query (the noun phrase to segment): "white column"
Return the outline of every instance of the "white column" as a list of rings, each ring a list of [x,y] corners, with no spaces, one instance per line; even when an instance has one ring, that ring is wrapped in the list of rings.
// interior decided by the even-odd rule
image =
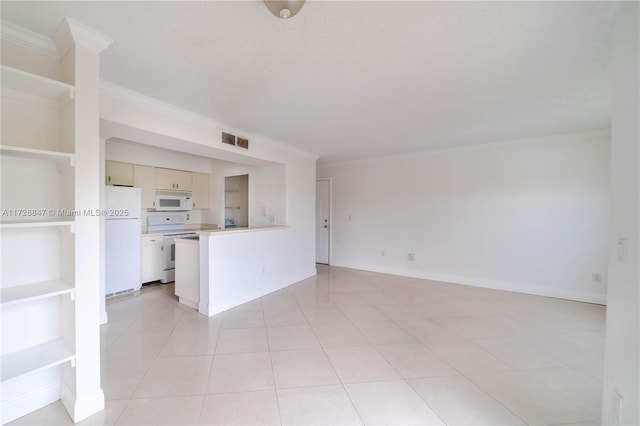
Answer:
[[[80,214],[75,219],[75,283],[76,295],[74,320],[68,322],[74,326],[76,362],[75,368],[64,368],[61,399],[74,422],[78,422],[104,408],[104,397],[100,381],[100,243],[100,219],[97,215]],[[65,19],[54,40],[62,60],[64,79],[75,84],[75,113],[73,138],[75,142],[75,209],[80,212],[94,211],[100,207],[100,187],[102,182],[100,176],[99,105],[99,53],[111,43],[110,39],[70,19]]]
[[[638,2],[625,2],[615,17],[612,26],[613,31],[612,60],[612,125],[611,156],[610,258],[608,275],[605,362],[603,397],[602,424],[611,425],[617,424],[640,425],[640,253],[639,249],[640,233],[640,70],[640,8]]]

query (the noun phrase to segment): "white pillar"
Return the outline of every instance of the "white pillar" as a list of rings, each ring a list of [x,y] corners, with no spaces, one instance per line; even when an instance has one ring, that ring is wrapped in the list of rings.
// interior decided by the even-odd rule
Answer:
[[[609,424],[640,425],[640,253],[639,249],[640,233],[640,18],[639,2],[625,2],[616,15],[612,24],[613,33],[612,58],[612,108],[610,248],[611,252],[608,275],[605,360],[603,396],[602,424]]]
[[[76,368],[64,367],[61,394],[62,401],[74,422],[78,422],[104,408],[104,397],[100,381],[100,229],[100,216],[81,214],[75,217],[75,317],[67,321],[75,337]],[[111,43],[110,39],[81,24],[67,18],[58,31],[54,40],[62,61],[63,79],[75,85],[75,99],[73,135],[75,156],[75,209],[80,212],[94,211],[100,207],[100,188],[102,181],[100,176],[99,103],[99,53]]]

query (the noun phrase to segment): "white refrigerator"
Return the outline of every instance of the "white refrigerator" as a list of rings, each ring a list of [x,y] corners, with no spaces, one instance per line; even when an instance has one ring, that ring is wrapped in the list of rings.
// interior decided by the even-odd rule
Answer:
[[[105,292],[107,296],[132,290],[138,290],[141,286],[141,235],[142,231],[141,222],[141,189],[131,187],[105,186]]]

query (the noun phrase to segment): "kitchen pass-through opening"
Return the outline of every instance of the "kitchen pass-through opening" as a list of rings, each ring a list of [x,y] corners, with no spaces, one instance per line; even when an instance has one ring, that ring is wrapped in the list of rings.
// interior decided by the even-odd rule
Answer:
[[[242,175],[225,177],[225,228],[244,227],[248,227],[248,189],[249,175]]]

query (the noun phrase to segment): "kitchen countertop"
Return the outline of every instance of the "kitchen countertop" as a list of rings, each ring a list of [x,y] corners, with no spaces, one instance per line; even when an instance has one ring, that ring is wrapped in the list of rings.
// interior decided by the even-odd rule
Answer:
[[[239,233],[258,232],[262,231],[279,230],[287,229],[289,226],[281,225],[273,225],[269,226],[259,226],[239,228],[239,227],[227,229],[211,230],[207,230],[197,231],[197,235],[210,236],[223,235]]]
[[[199,244],[199,234],[195,236],[178,237],[173,240],[177,243],[184,243],[195,244]]]
[[[219,228],[217,224],[208,224],[204,223],[202,224],[185,224],[185,231],[194,231],[194,232],[207,230],[211,230],[213,231]],[[146,226],[144,226],[142,232],[142,236],[157,235],[162,236],[163,233],[152,232],[148,232]]]

